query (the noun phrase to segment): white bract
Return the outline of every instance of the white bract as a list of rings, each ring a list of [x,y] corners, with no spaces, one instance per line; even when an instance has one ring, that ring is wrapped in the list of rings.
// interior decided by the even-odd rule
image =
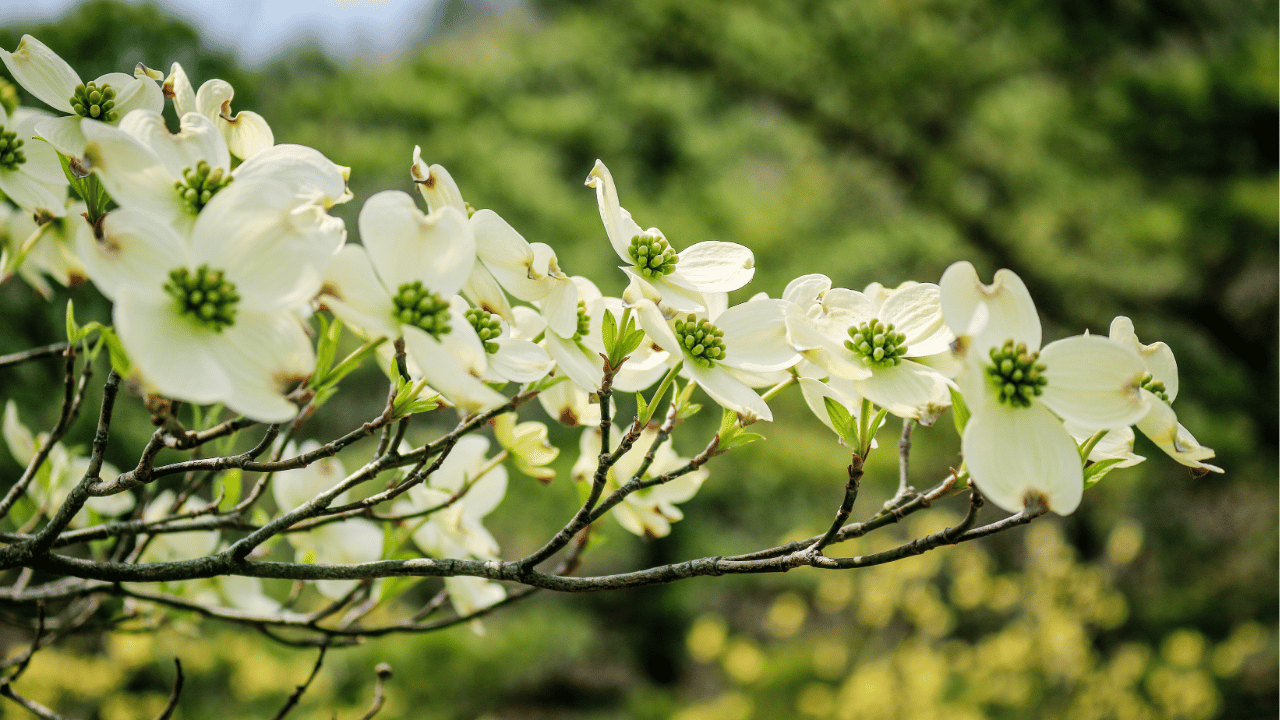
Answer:
[[[156,80],[159,74],[140,64],[135,69],[133,75],[122,73],[109,73],[87,83],[61,58],[48,47],[30,35],[24,35],[13,53],[0,48],[0,57],[15,80],[34,96],[66,116],[41,120],[35,127],[35,132],[64,155],[82,157],[85,141],[80,120],[86,118],[99,122],[116,123],[132,110],[142,108],[158,112],[163,109],[163,96]]]
[[[175,62],[164,82],[164,93],[172,98],[175,110],[180,117],[192,112],[198,113],[208,118],[225,140],[226,145],[236,157],[246,160],[274,145],[274,136],[268,124],[259,114],[250,111],[232,112],[231,107],[234,91],[230,84],[218,79],[207,80],[196,92],[180,64]]]
[[[1083,473],[1077,445],[1059,417],[1087,431],[1126,427],[1144,415],[1148,408],[1140,389],[1144,369],[1135,352],[1105,338],[1081,336],[1059,340],[1040,349],[1041,330],[1035,307],[1022,281],[1012,271],[1000,270],[991,286],[981,283],[972,265],[961,261],[948,268],[940,283],[944,317],[957,339],[964,367],[957,379],[971,413],[962,440],[962,452],[974,483],[987,499],[1010,513],[1041,505],[1064,516],[1076,510],[1083,492]]]
[[[915,360],[947,352],[953,337],[942,317],[938,286],[931,284],[906,283],[890,291],[875,283],[862,292],[830,287],[830,281],[823,275],[804,276],[789,284],[782,298],[787,301],[787,338],[794,349],[834,378],[851,384],[856,394],[900,417],[912,419],[929,426],[950,404],[949,384],[943,374]]]
[[[515,323],[512,309],[502,290],[523,301],[540,303],[548,324],[562,335],[572,334],[578,300],[576,286],[560,268],[554,249],[543,243],[530,243],[492,210],[473,211],[463,198],[457,185],[445,168],[437,164],[428,166],[422,161],[420,147],[415,145],[410,173],[420,193],[432,211],[449,205],[467,214],[474,234],[478,260],[463,291],[477,306]]]
[[[1222,468],[1202,462],[1215,457],[1215,451],[1201,445],[1188,430],[1179,423],[1170,403],[1176,399],[1179,388],[1177,365],[1171,349],[1163,341],[1145,345],[1140,343],[1135,333],[1132,321],[1128,317],[1119,316],[1114,319],[1110,327],[1110,339],[1136,352],[1143,362],[1146,371],[1142,379],[1141,390],[1150,410],[1135,423],[1137,428],[1167,454],[1179,463],[1200,470],[1222,473]]]
[[[596,190],[600,214],[610,242],[616,253],[628,265],[620,266],[633,281],[643,284],[645,295],[656,295],[663,303],[680,312],[709,312],[703,293],[724,293],[741,288],[753,278],[755,266],[754,256],[748,248],[735,243],[711,241],[696,243],[678,254],[658,228],[642,230],[628,211],[620,206],[613,178],[604,164],[598,160],[584,184]]]

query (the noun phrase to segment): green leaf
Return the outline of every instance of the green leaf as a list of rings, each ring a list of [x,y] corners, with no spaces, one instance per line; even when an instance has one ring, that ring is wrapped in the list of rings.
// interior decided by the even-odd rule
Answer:
[[[865,427],[866,433],[860,445],[860,455],[865,458],[869,453],[875,436],[880,428],[885,424],[888,413],[888,409],[882,408]]]
[[[59,151],[55,150],[62,168],[71,188],[82,200],[86,198],[83,189],[83,179],[77,175],[71,168],[70,159]]]
[[[736,412],[728,409],[723,409],[722,414],[722,419],[718,433],[721,446],[729,442],[735,437],[742,432],[742,428],[738,422],[738,416]]]
[[[80,329],[75,319],[73,301],[69,299],[67,303],[65,317],[67,341],[69,345],[75,345],[80,339]]]
[[[569,380],[568,376],[562,374],[553,376],[548,375],[532,383],[527,389],[530,392],[542,392],[558,384]]]
[[[952,401],[953,420],[958,434],[963,436],[965,428],[970,417],[970,412],[961,393],[954,388],[949,388]]]
[[[683,391],[677,390],[676,394],[677,412],[676,416],[678,420],[685,420],[694,415],[702,409],[702,405],[690,402],[693,391],[696,387],[696,383],[691,381],[685,387]]]
[[[829,417],[835,430],[843,442],[850,447],[856,447],[858,444],[852,416],[847,408],[834,399],[828,396],[824,396],[824,404]]]
[[[106,344],[111,364],[117,373],[122,377],[129,378],[131,371],[131,364],[125,351],[118,337],[111,328],[103,327],[99,332]]]
[[[630,330],[620,347],[619,352],[619,358],[632,354],[643,342],[646,336],[643,330]]]
[[[1087,489],[1093,486],[1114,469],[1121,463],[1124,462],[1124,458],[1108,458],[1091,464],[1083,470],[1084,480],[1084,488]]]
[[[317,314],[318,321],[320,325],[316,350],[316,360],[311,381],[312,386],[320,386],[324,384],[336,354],[337,346],[341,331],[341,321],[335,317],[333,324],[328,323],[324,316]]]
[[[241,469],[231,469],[223,474],[221,480],[224,497],[227,507],[234,507],[241,500],[243,475]]]
[[[652,414],[647,403],[642,393],[638,392],[636,394],[637,412],[636,416],[639,421],[641,426],[647,425],[650,419]]]
[[[763,435],[757,433],[739,432],[728,442],[720,442],[716,449],[720,451],[728,451],[757,441],[763,439]]]
[[[617,335],[617,328],[616,319],[610,310],[606,309],[603,316],[602,323],[602,335],[603,345],[607,354],[611,354],[611,350],[614,346]]]

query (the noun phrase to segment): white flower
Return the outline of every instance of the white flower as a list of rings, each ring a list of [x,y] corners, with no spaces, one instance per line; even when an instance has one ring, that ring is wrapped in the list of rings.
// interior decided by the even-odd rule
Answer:
[[[589,393],[598,393],[601,389],[604,371],[602,326],[605,312],[610,311],[616,320],[622,317],[624,309],[622,300],[603,296],[591,280],[576,275],[573,279],[578,288],[579,306],[577,310],[573,332],[563,335],[552,329],[545,334],[544,343],[560,372],[568,376],[573,384]],[[669,353],[645,341],[631,356],[614,377],[613,388],[621,392],[634,392],[643,390],[659,380],[666,372]]]
[[[450,205],[424,215],[407,193],[386,190],[370,197],[360,212],[359,221],[363,246],[346,246],[332,264],[320,302],[365,337],[404,337],[412,371],[424,377],[430,385],[453,403],[471,412],[502,404],[506,398],[484,384],[487,351],[461,298],[456,296],[475,263],[474,239],[464,214]]]
[[[87,278],[87,273],[74,248],[78,234],[91,233],[92,229],[80,216],[86,209],[83,203],[76,202],[69,206],[66,216],[55,219],[44,226],[38,225],[30,212],[13,208],[6,203],[0,203],[0,245],[4,259],[0,264],[0,268],[5,268],[21,254],[23,246],[39,232],[38,238],[19,265],[13,270],[46,299],[52,298],[53,288],[45,281],[46,276],[66,287],[76,287]],[[0,283],[5,276],[0,274]]]
[[[60,218],[66,214],[67,181],[55,152],[46,142],[30,140],[36,134],[35,125],[50,118],[46,114],[23,108],[16,108],[11,118],[0,106],[0,191],[17,205],[30,213]]]
[[[407,514],[438,506],[466,489],[464,494],[454,503],[429,515],[413,532],[414,541],[423,552],[437,557],[495,559],[499,550],[498,544],[481,522],[502,500],[507,489],[508,477],[504,467],[485,458],[490,442],[483,437],[469,435],[460,439],[438,469],[430,477],[428,482],[409,489],[408,499],[397,504],[397,514]]]
[[[506,598],[506,591],[501,585],[483,578],[467,576],[453,576],[444,578],[444,584],[449,594],[451,605],[459,616],[469,615],[500,602]],[[473,627],[478,634],[483,634],[481,627],[476,620]]]
[[[117,122],[133,109],[145,108],[158,112],[163,108],[163,95],[150,70],[139,63],[132,74],[110,73],[84,84],[77,73],[52,50],[30,35],[24,35],[13,53],[0,49],[0,57],[16,81],[33,95],[67,117],[45,119],[37,124],[36,133],[65,155],[78,157],[83,155],[85,140],[81,127],[81,117],[111,123]]]
[[[555,476],[555,470],[547,466],[559,455],[560,450],[548,442],[548,429],[545,424],[535,421],[529,421],[517,424],[515,412],[503,413],[490,421],[494,429],[495,437],[503,448],[509,453],[509,457],[521,472],[542,482],[549,483]]]
[[[44,512],[52,512],[62,505],[73,487],[82,479],[89,469],[89,459],[71,453],[60,441],[51,448],[47,459],[28,489],[28,495]],[[50,440],[46,434],[35,436],[21,423],[15,402],[10,400],[6,403],[3,419],[3,435],[11,455],[19,464],[26,466],[30,464],[39,448]],[[90,497],[84,505],[97,514],[105,516],[119,516],[132,510],[135,504],[135,497],[127,491],[108,496]],[[99,470],[99,477],[105,482],[112,482],[120,472],[112,465],[104,462]],[[79,524],[84,518],[83,510],[72,523]]]
[[[336,486],[346,478],[346,471],[340,459],[336,457],[326,457],[318,460],[305,467],[276,473],[271,478],[271,490],[280,513],[287,513],[309,502],[317,496]],[[314,451],[322,447],[316,440],[306,440],[300,447],[295,443],[289,443],[285,450],[285,457],[293,457]],[[330,505],[345,505],[349,500],[351,492],[347,491],[338,495],[331,501]]]
[[[384,533],[378,525],[364,519],[351,519],[341,522],[324,524],[304,532],[289,533],[287,537],[296,550],[295,561],[322,564],[358,564],[378,561],[382,556]],[[338,600],[347,595],[361,581],[355,580],[317,580],[315,584],[316,590],[329,599]],[[374,582],[373,593],[376,598],[380,582]]]
[[[1145,457],[1133,453],[1135,436],[1131,428],[1125,427],[1110,430],[1097,442],[1090,452],[1087,461],[1096,462],[1114,459],[1122,461],[1114,466],[1118,468],[1132,467],[1144,461]],[[1083,445],[1098,431],[1089,431],[1072,422],[1064,421],[1064,426],[1078,444]]]
[[[962,439],[962,451],[972,479],[985,497],[1006,511],[1019,512],[1029,505],[1043,505],[1063,516],[1076,510],[1083,492],[1083,476],[1077,445],[1059,417],[1087,431],[1118,428],[1131,424],[1147,412],[1147,403],[1139,389],[1144,370],[1136,353],[1104,338],[1085,336],[1071,337],[1040,348],[1041,329],[1035,307],[1022,281],[1009,270],[998,271],[994,285],[982,285],[971,263],[957,262],[947,269],[940,283],[944,317],[957,338],[965,367],[958,379],[971,414]]]
[[[811,275],[794,280],[783,294],[787,304],[787,336],[793,348],[833,376],[851,382],[857,394],[900,417],[913,419],[929,426],[950,404],[948,381],[939,372],[914,360],[946,352],[954,337],[943,321],[937,285],[908,283],[890,291],[875,283],[862,292],[832,287],[825,276]]]
[[[639,316],[640,324],[654,345],[672,354],[671,363],[684,359],[682,373],[695,380],[710,397],[723,407],[735,411],[749,422],[760,419],[772,420],[771,410],[738,373],[768,373],[789,368],[801,360],[786,342],[785,300],[764,298],[754,299],[715,314],[692,313],[668,320],[653,299],[635,296],[631,291],[643,286],[634,281],[628,293]]]
[[[203,209],[186,237],[155,214],[132,208],[120,208],[104,216],[101,240],[84,239],[78,250],[95,285],[114,302],[113,321],[131,361],[146,383],[165,396],[201,404],[219,402],[240,413],[262,422],[283,422],[295,416],[297,408],[283,396],[290,385],[310,374],[315,360],[311,343],[295,311],[317,293],[326,267],[346,237],[340,220],[327,216],[317,204],[299,205],[283,184],[262,177],[237,182],[218,192]]]
[[[572,427],[582,425],[589,426],[598,424],[601,418],[599,402],[591,403],[592,395],[575,383],[567,378],[538,393],[538,400],[548,415],[564,425]]]
[[[282,191],[301,205],[314,205],[326,209],[351,197],[346,187],[346,168],[336,165],[312,148],[296,145],[275,145],[232,169],[231,156],[223,138],[211,120],[194,112],[182,116],[179,133],[170,133],[161,114],[146,110],[129,112],[118,128],[88,121],[81,122],[88,141],[84,153],[115,201],[122,206],[142,208],[187,228],[206,204],[233,180],[270,179],[280,183]]]
[[[175,62],[172,66],[170,74],[164,83],[164,93],[173,98],[175,109],[180,118],[190,112],[198,113],[211,120],[230,150],[236,157],[247,160],[274,145],[274,136],[269,126],[261,116],[251,111],[232,112],[231,107],[234,91],[230,84],[218,79],[211,79],[202,84],[198,92],[193,90],[193,86],[180,64]]]
[[[671,523],[683,519],[683,514],[675,505],[692,499],[708,476],[708,471],[703,467],[662,484],[638,490],[628,496],[611,510],[612,515],[625,529],[637,535],[653,538],[666,536],[670,531]],[[608,472],[604,497],[633,477],[640,468],[645,456],[656,441],[659,431],[657,427],[649,426],[643,430],[630,451],[619,459]],[[585,429],[580,438],[580,455],[572,470],[576,482],[590,482],[596,470],[601,449],[599,427]],[[654,459],[642,479],[655,478],[686,465],[690,459],[680,457],[668,441],[654,451]],[[611,450],[616,450],[623,434],[615,427],[610,435]]]
[[[1178,395],[1179,385],[1176,361],[1170,348],[1163,341],[1145,345],[1140,343],[1135,333],[1132,321],[1128,317],[1119,316],[1114,319],[1110,327],[1110,339],[1136,352],[1143,362],[1146,371],[1142,379],[1142,393],[1148,402],[1149,410],[1135,425],[1162,450],[1179,463],[1196,469],[1219,473],[1224,472],[1220,467],[1201,462],[1216,456],[1212,449],[1199,444],[1189,431],[1179,423],[1171,405]]]
[[[754,276],[754,257],[749,249],[736,243],[709,241],[697,243],[677,254],[657,227],[644,231],[620,205],[613,179],[603,163],[598,159],[585,184],[596,190],[600,214],[611,244],[620,258],[628,264],[620,267],[635,281],[647,286],[646,294],[660,296],[661,302],[680,312],[710,312],[701,294],[729,292],[743,287]]]
[[[478,263],[473,269],[463,293],[478,306],[511,322],[515,322],[511,307],[502,290],[523,301],[540,302],[546,321],[562,335],[571,334],[578,300],[576,286],[561,270],[554,250],[544,243],[529,243],[496,213],[486,209],[473,212],[464,200],[456,184],[446,169],[437,164],[428,166],[422,161],[420,147],[415,145],[411,176],[431,211],[449,205],[467,214],[474,233]]]
[[[219,542],[219,532],[215,530],[197,530],[177,533],[156,533],[150,540],[140,559],[143,563],[181,561],[201,558],[210,555],[217,549]],[[156,496],[154,500],[145,508],[142,519],[147,522],[157,522],[173,515],[189,512],[194,509],[192,500],[189,499],[176,509],[172,507],[176,497],[174,491],[166,490]]]

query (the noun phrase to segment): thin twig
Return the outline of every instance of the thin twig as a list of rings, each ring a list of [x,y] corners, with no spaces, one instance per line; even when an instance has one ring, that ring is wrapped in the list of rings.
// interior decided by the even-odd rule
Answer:
[[[857,497],[863,472],[863,458],[856,453],[852,455],[851,462],[847,469],[847,480],[844,496],[835,518],[826,533],[813,545],[809,548],[809,552],[815,555],[821,553],[824,548],[832,542],[849,516]]]
[[[37,625],[31,645],[25,653],[17,660],[14,672],[7,678],[8,682],[16,682],[26,670],[33,656],[42,646],[41,642],[45,627],[45,605],[40,601],[37,605]]]
[[[184,684],[184,676],[181,664],[178,658],[174,658],[176,672],[173,690],[165,708],[156,720],[168,720],[173,714],[176,709]]]
[[[0,356],[0,367],[18,364],[32,360],[54,355],[62,354],[66,351],[68,346],[66,342],[61,342],[14,353]]]
[[[625,451],[623,446],[630,437],[632,445],[639,434],[638,420],[631,425],[635,436],[630,431],[620,444],[617,452],[610,452],[609,439],[612,426],[610,406],[613,379],[616,371],[605,357],[604,373],[599,393],[601,420],[599,425],[600,449],[597,467],[587,499],[566,525],[544,545],[517,563],[522,569],[531,570],[566,546],[575,535],[590,524],[592,512],[600,498],[607,481],[608,472]],[[626,445],[626,450],[630,450],[630,445]]]
[[[902,498],[911,493],[912,489],[909,485],[909,458],[911,447],[911,438],[914,422],[911,418],[904,418],[902,432],[899,444],[899,485],[894,499]]]
[[[325,655],[327,649],[327,645],[320,645],[317,660],[310,674],[304,683],[297,686],[295,692],[289,696],[284,705],[271,720],[282,720],[298,703],[303,695],[307,690],[321,668]]]

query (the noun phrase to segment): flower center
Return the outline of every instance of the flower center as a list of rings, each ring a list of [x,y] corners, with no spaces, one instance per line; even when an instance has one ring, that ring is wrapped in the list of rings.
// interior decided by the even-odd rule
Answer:
[[[1154,379],[1153,375],[1149,373],[1144,375],[1141,381],[1140,387],[1151,392],[1167,404],[1171,402],[1168,396],[1166,387],[1164,383]]]
[[[17,138],[16,133],[0,127],[0,168],[7,170],[15,170],[26,161],[25,154],[21,149],[24,144],[24,140]]]
[[[479,337],[487,353],[492,354],[498,351],[499,345],[491,340],[500,336],[501,328],[500,321],[487,311],[479,308],[471,308],[464,313]]]
[[[577,311],[577,323],[574,335],[572,339],[575,341],[580,341],[582,337],[588,335],[590,330],[590,321],[591,319],[586,310],[586,305],[584,301],[579,301]]]
[[[848,328],[850,339],[845,342],[845,346],[866,365],[874,367],[892,367],[900,364],[906,352],[905,337],[902,333],[897,333],[893,324],[885,324],[876,319]]]
[[[400,286],[393,300],[395,308],[393,314],[396,319],[405,324],[415,326],[437,338],[449,332],[449,303],[423,287],[420,280]]]
[[[86,84],[77,85],[70,100],[70,104],[77,115],[88,118],[111,122],[119,120],[119,113],[115,111],[115,103],[116,91],[107,84],[99,86],[93,81]]]
[[[986,368],[986,373],[996,387],[1000,401],[1015,407],[1029,407],[1034,397],[1041,395],[1047,382],[1043,374],[1046,368],[1044,364],[1038,362],[1039,352],[1029,352],[1025,343],[1015,344],[1013,340],[1008,340],[1002,348],[991,348],[990,355],[993,365]]]
[[[709,369],[714,366],[715,361],[722,361],[725,357],[725,349],[723,341],[723,331],[707,320],[698,321],[694,315],[690,313],[685,321],[676,320],[675,325],[675,333],[685,352],[693,361]]]
[[[661,234],[646,232],[632,238],[628,251],[629,255],[637,271],[647,279],[668,275],[675,271],[679,258],[668,242]]]
[[[174,181],[174,188],[190,213],[197,214],[207,204],[216,193],[231,183],[233,179],[231,175],[225,174],[222,168],[211,168],[205,160],[200,160],[194,169],[189,167],[183,170],[184,181]]]
[[[222,270],[212,270],[206,265],[202,265],[193,272],[184,267],[172,270],[169,274],[170,281],[164,285],[164,290],[175,299],[180,314],[189,317],[198,324],[219,332],[234,324],[237,303],[240,299],[234,284],[226,280]]]

